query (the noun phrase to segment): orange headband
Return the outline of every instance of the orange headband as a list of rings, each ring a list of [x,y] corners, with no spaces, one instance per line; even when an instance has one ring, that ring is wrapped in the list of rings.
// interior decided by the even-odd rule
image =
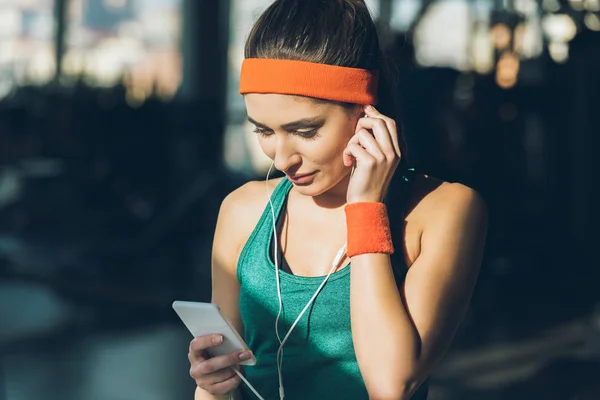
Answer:
[[[242,63],[239,94],[254,93],[272,93],[298,95],[335,101],[367,105],[377,105],[377,93],[378,71],[370,71],[365,69],[351,68],[301,61],[272,59],[248,58]]]

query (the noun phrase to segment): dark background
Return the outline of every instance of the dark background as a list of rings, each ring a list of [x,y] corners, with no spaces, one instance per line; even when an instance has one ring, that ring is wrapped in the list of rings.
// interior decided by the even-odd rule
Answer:
[[[210,301],[210,249],[218,208],[223,197],[245,181],[264,178],[264,164],[247,139],[243,106],[235,90],[240,46],[250,22],[270,1],[211,0],[95,1],[57,0],[48,2],[10,2],[0,7],[1,25],[10,26],[6,15],[20,15],[21,27],[13,33],[0,33],[0,332],[0,400],[59,399],[192,399],[194,386],[188,375],[187,347],[190,336],[169,307],[173,300]],[[486,5],[487,31],[499,23],[513,33],[528,18],[561,15],[570,17],[576,32],[567,40],[568,58],[557,56],[551,34],[540,32],[542,50],[534,56],[523,55],[514,40],[491,48],[491,68],[482,72],[476,68],[418,62],[417,28],[441,1],[373,0],[387,54],[398,61],[401,96],[410,160],[420,170],[444,179],[463,182],[477,189],[488,203],[490,218],[488,241],[479,284],[452,348],[432,377],[431,399],[600,399],[600,266],[595,239],[599,202],[595,164],[600,108],[600,6],[597,1],[467,2],[471,9]],[[161,36],[143,35],[139,43],[157,58],[141,62],[167,74],[145,92],[133,83],[138,72],[124,67],[113,84],[100,84],[84,72],[73,73],[68,56],[71,44],[86,36],[74,30],[73,6],[82,7],[80,22],[99,38],[113,37],[121,24],[137,19],[145,10],[170,4],[176,10],[178,35],[172,43]],[[16,62],[12,55],[27,51],[30,38],[51,48],[48,79],[33,82],[19,73],[43,52],[33,51]],[[407,4],[415,6],[414,18],[403,26],[394,26],[394,17]],[[515,53],[520,58],[518,74],[503,65],[503,56]],[[47,35],[36,33],[36,20],[49,7]],[[106,52],[92,66],[112,65]],[[526,2],[535,8],[529,15],[519,11]],[[177,82],[171,91],[162,82]],[[441,35],[439,46],[450,46]],[[441,27],[451,34],[456,26]],[[508,73],[508,81],[497,77]]]

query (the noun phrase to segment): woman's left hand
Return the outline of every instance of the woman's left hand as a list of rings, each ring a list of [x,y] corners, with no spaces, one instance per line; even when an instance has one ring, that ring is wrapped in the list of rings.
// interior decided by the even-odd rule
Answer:
[[[366,202],[379,202],[383,201],[393,174],[401,159],[401,154],[395,120],[380,113],[372,106],[366,106],[364,110],[367,117],[359,119],[355,132],[343,153],[344,166],[351,167],[355,162],[355,169],[348,186],[347,203]]]

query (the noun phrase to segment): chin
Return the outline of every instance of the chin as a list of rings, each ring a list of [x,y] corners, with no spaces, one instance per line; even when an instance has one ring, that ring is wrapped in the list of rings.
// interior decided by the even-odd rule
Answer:
[[[316,197],[321,195],[327,192],[335,187],[346,177],[342,175],[334,180],[328,179],[322,176],[318,176],[309,184],[303,185],[292,183],[294,187],[296,192],[305,196]]]
[[[302,195],[307,196],[313,197],[318,196],[323,193],[327,191],[327,188],[325,188],[318,182],[314,181],[307,185],[302,185],[296,184],[292,182],[294,188],[296,192]]]

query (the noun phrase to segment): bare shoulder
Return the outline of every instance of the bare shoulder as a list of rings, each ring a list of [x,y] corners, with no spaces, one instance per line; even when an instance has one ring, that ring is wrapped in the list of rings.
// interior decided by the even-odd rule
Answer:
[[[227,237],[229,242],[233,242],[240,251],[258,222],[268,201],[267,192],[264,181],[250,181],[230,193],[222,202],[219,214],[219,223],[223,228],[224,237]],[[269,192],[271,194],[282,178],[269,180]]]
[[[264,181],[250,181],[236,189],[226,196],[221,205],[221,213],[225,212],[234,214],[238,216],[257,213],[261,214],[268,200],[267,191]],[[283,178],[269,180],[268,187],[268,192],[270,195]]]
[[[440,224],[444,224],[451,220],[464,225],[475,223],[479,226],[487,224],[487,207],[481,195],[474,189],[459,183],[448,182],[426,175],[421,174],[416,176],[409,202],[410,211],[407,217],[407,223],[412,223],[421,230]]]
[[[454,248],[459,242],[466,252],[470,251],[474,254],[480,254],[484,246],[487,233],[487,206],[478,192],[464,184],[447,182],[430,176],[417,174],[410,194],[405,217],[404,248],[407,265],[411,266],[415,261],[426,253],[444,254],[446,256],[451,253],[443,249]],[[472,259],[478,259],[477,255]]]
[[[240,283],[237,278],[237,270],[238,260],[242,250],[253,230],[267,202],[266,189],[264,183],[256,182],[249,182],[235,190],[225,197],[221,204],[214,236],[212,251],[212,301],[219,306],[225,315],[235,326],[238,331],[243,331],[243,323],[240,315],[239,306]],[[274,180],[270,185],[275,185],[279,182]]]

